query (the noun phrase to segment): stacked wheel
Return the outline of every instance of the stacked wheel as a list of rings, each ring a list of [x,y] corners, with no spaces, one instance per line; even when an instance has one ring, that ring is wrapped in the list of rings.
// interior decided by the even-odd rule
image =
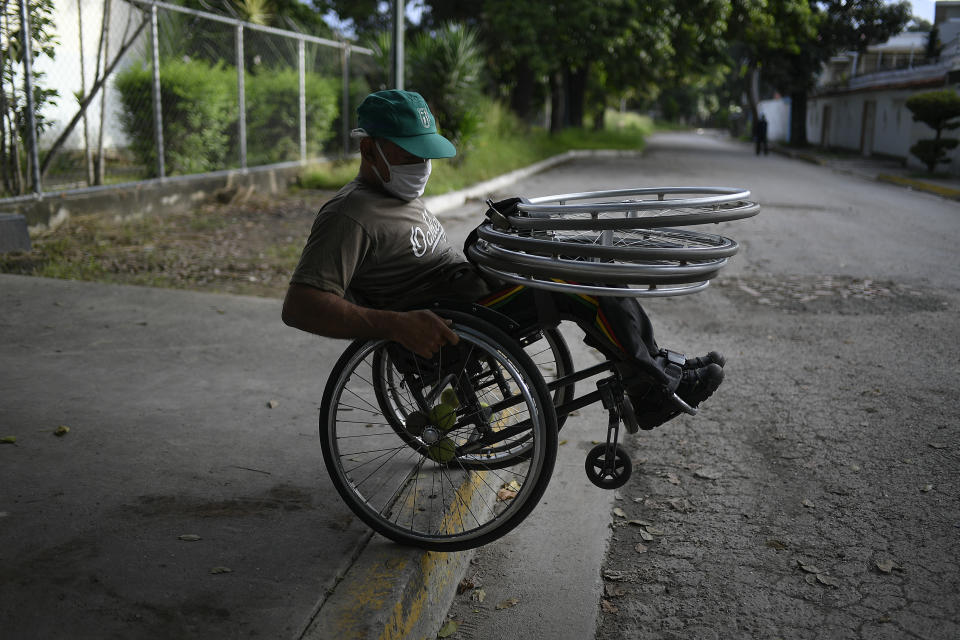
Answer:
[[[749,191],[716,187],[675,187],[652,189],[634,189],[548,196],[519,203],[514,212],[498,216],[478,228],[478,241],[468,249],[468,255],[484,272],[508,282],[556,291],[612,296],[651,297],[680,295],[701,291],[738,250],[737,242],[721,236],[675,227],[700,225],[740,219],[756,215],[760,206],[748,200]]]

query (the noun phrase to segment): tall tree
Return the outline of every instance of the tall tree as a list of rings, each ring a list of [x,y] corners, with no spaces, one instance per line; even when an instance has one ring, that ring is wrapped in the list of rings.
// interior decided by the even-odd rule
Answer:
[[[844,50],[864,51],[871,45],[884,42],[894,35],[901,32],[911,18],[910,4],[904,0],[897,4],[888,4],[882,0],[810,0],[810,8],[815,31],[812,37],[799,41],[799,51],[793,54],[775,56],[765,61],[765,74],[780,90],[791,97],[791,143],[800,146],[807,145],[806,129],[807,97],[813,88],[816,76],[829,58]]]
[[[808,0],[733,0],[731,16],[727,24],[726,37],[730,45],[731,65],[748,100],[748,107],[753,121],[757,120],[757,104],[760,73],[765,63],[776,60],[782,56],[795,56],[800,54],[804,45],[816,37],[816,22]]]

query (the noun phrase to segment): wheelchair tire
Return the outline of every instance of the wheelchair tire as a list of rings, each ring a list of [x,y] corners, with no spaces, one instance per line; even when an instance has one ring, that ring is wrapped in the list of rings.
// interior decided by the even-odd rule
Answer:
[[[381,405],[386,387],[375,380],[378,367],[382,372],[387,345],[396,350],[400,346],[379,340],[353,342],[336,362],[325,387],[320,414],[320,434],[324,460],[332,482],[351,510],[373,529],[395,542],[438,551],[455,551],[481,546],[506,534],[526,518],[543,495],[552,474],[557,452],[557,423],[552,398],[537,367],[516,341],[492,325],[466,314],[437,310],[440,315],[450,318],[461,343],[443,348],[438,357],[428,362],[409,353],[391,356],[387,364],[395,369],[394,398],[386,408]],[[461,403],[453,420],[402,425],[403,437],[394,422],[439,401],[441,391],[452,389]]]
[[[542,330],[542,338],[546,343],[546,347],[541,346],[540,340],[521,341],[526,352],[536,365],[547,384],[571,374],[575,371],[571,353],[561,332],[555,327],[549,327]],[[558,407],[573,399],[575,395],[576,387],[574,381],[553,390],[554,407]],[[558,431],[562,428],[567,416],[557,414]]]

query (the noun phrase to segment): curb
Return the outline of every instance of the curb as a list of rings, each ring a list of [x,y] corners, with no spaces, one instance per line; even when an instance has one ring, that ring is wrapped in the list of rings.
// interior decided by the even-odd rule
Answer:
[[[514,183],[533,174],[538,173],[578,158],[601,157],[621,157],[642,154],[642,151],[620,150],[571,150],[530,165],[463,189],[445,194],[424,198],[424,202],[429,210],[435,214],[449,211],[465,204],[467,200],[482,198],[497,190]]]
[[[874,174],[874,179],[877,181],[904,187],[940,196],[949,199],[960,200],[960,189],[937,184],[918,179],[882,173]],[[771,151],[790,158],[829,168],[833,170],[863,177],[869,177],[868,173],[847,170],[833,166],[828,160],[811,153],[780,147],[771,147]]]
[[[949,199],[960,200],[960,189],[944,186],[915,179],[887,174],[879,174],[876,178],[878,181],[907,187],[916,190],[934,194]]]
[[[305,640],[434,640],[447,612],[456,593],[457,587],[474,554],[474,550],[450,553],[428,552],[398,545],[379,536],[373,536],[340,582],[321,605],[315,617],[298,637]]]

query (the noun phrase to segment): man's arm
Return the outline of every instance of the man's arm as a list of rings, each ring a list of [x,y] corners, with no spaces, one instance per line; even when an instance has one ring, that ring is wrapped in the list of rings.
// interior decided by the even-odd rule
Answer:
[[[300,284],[292,284],[289,288],[283,305],[282,320],[289,326],[311,333],[327,337],[351,339],[360,338],[376,338],[394,341],[423,357],[430,357],[445,344],[456,344],[459,338],[449,327],[450,322],[427,310],[400,312],[371,309],[354,304],[335,294]]]

